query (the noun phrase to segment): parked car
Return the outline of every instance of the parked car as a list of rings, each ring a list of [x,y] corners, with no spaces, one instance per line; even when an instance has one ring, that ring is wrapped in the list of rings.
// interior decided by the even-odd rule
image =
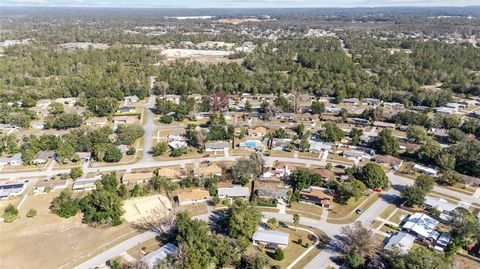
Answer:
[[[357,209],[355,212],[360,215],[361,214],[365,211],[362,209]]]

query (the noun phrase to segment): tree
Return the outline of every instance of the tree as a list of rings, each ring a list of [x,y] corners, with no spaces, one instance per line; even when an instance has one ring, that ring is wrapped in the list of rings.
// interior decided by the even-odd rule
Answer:
[[[279,224],[278,220],[275,218],[273,217],[267,220],[267,224],[268,228],[273,230],[274,229],[278,228]]]
[[[441,149],[440,144],[432,139],[427,139],[426,141],[415,153],[416,156],[419,161],[424,163],[431,164],[435,162],[435,158],[436,158],[439,153],[440,155]]]
[[[432,251],[422,246],[418,246],[410,250],[406,256],[402,255],[398,253],[394,253],[386,256],[386,259],[388,268],[397,269],[411,269],[415,268],[430,269],[451,269],[451,262],[447,260],[443,254]]]
[[[160,122],[165,124],[169,124],[173,122],[173,117],[170,115],[165,114],[160,117]]]
[[[75,149],[73,147],[70,143],[62,142],[58,145],[58,146],[55,152],[56,156],[57,156],[58,160],[65,163],[71,160],[73,157],[75,153]]]
[[[32,208],[31,208],[27,211],[26,216],[29,218],[31,218],[36,216],[37,214],[37,210],[36,210]]]
[[[82,168],[79,167],[75,167],[71,169],[70,173],[70,177],[75,180],[76,179],[82,176],[83,174],[83,172]]]
[[[416,125],[411,125],[408,127],[407,134],[407,139],[412,142],[417,143],[422,143],[427,140],[428,137],[426,129],[424,127]]]
[[[52,126],[53,128],[58,129],[64,129],[80,127],[82,125],[83,121],[82,117],[79,114],[75,113],[62,113],[57,115],[56,115],[53,121]]]
[[[269,261],[268,257],[264,254],[260,253],[253,256],[248,256],[246,255],[242,256],[240,266],[245,269],[263,269],[267,266],[269,265]]]
[[[450,215],[451,217],[451,221],[450,223],[453,229],[451,230],[453,240],[452,241],[451,247],[455,252],[458,247],[465,247],[469,244],[476,241],[480,236],[480,226],[477,219],[475,215],[467,209],[459,207],[452,211]]]
[[[168,149],[168,144],[165,142],[157,142],[152,148],[152,155],[156,157],[157,156],[163,155]]]
[[[425,192],[429,192],[432,190],[435,183],[434,179],[430,176],[426,175],[421,175],[417,177],[415,181],[415,186],[416,186]]]
[[[210,109],[213,111],[226,111],[228,107],[229,101],[228,95],[224,94],[226,93],[219,92],[214,94],[213,94],[209,96]]]
[[[352,128],[351,133],[350,131],[351,143],[353,145],[358,145],[360,142],[360,138],[363,134],[363,130],[358,128]]]
[[[105,154],[104,161],[109,162],[119,162],[122,158],[123,156],[120,149],[114,145],[108,144],[107,149],[105,152]]]
[[[293,217],[293,221],[295,226],[295,230],[300,222],[300,215],[298,214],[294,214]]]
[[[274,252],[273,256],[275,260],[279,261],[283,260],[285,255],[283,249],[279,247],[277,247]]]
[[[112,98],[88,98],[87,103],[88,109],[92,112],[97,116],[106,116],[111,115],[117,110],[118,104],[116,100]]]
[[[362,168],[360,172],[357,176],[359,180],[363,182],[368,188],[372,189],[379,188],[386,189],[388,188],[390,184],[388,178],[385,173],[382,167],[379,165],[375,163],[369,163],[362,167]]]
[[[455,170],[462,173],[473,176],[478,177],[480,176],[480,154],[477,153],[480,152],[480,143],[479,139],[474,141],[464,141],[457,143],[449,148],[447,152],[454,156],[456,161],[455,166]]]
[[[356,269],[360,268],[364,268],[363,267],[365,263],[365,260],[361,254],[357,252],[350,252],[352,253],[348,253],[346,257],[346,262],[348,266],[348,268]]]
[[[188,153],[188,148],[186,147],[178,147],[180,148],[176,148],[171,151],[170,154],[171,157],[179,157],[183,155]]]
[[[176,106],[172,101],[164,99],[165,98],[157,98],[155,104],[155,112],[159,114],[166,114],[170,113],[174,111]]]
[[[438,154],[436,155],[435,160],[434,159],[436,165],[444,171],[453,170],[455,167],[456,159],[454,155],[444,152],[446,153]]]
[[[448,170],[441,176],[436,179],[437,183],[442,184],[448,185],[452,185],[456,183],[462,183],[464,182],[464,178],[458,173],[452,170]]]
[[[334,123],[328,122],[324,124],[323,123],[323,128],[324,129],[319,132],[320,139],[321,138],[325,141],[329,142],[333,142],[340,141],[344,136],[344,132]]]
[[[144,130],[142,126],[134,124],[134,125],[123,126],[123,125],[118,126],[117,131],[116,129],[117,138],[117,142],[118,144],[131,145],[139,138],[141,138],[144,134]]]
[[[390,155],[396,155],[398,152],[400,148],[399,146],[399,142],[393,137],[392,132],[390,129],[382,129],[384,130],[380,131],[379,135],[373,139],[371,143],[373,148],[380,152],[380,153]]]
[[[102,180],[96,183],[96,189],[80,200],[79,205],[81,210],[84,215],[82,221],[85,223],[93,223],[103,225],[109,223],[115,226],[120,225],[122,222],[121,217],[123,213],[122,207],[123,203],[122,199],[119,194],[120,185],[115,175],[116,174],[107,174],[102,176]]]
[[[0,154],[5,152],[5,153],[9,154],[13,154],[19,152],[19,149],[15,135],[4,135],[0,137]]]
[[[77,199],[73,198],[73,194],[71,190],[72,189],[66,189],[61,192],[59,196],[54,198],[51,203],[51,206],[50,206],[52,213],[59,215],[61,217],[65,218],[69,218],[76,215],[79,209],[78,208],[78,203]]]
[[[453,128],[448,131],[448,135],[450,142],[454,143],[457,142],[464,140],[467,135],[464,132],[457,128]]]
[[[246,177],[246,178],[257,177],[261,174],[263,168],[264,162],[262,156],[258,153],[252,153],[248,158],[244,158],[238,159],[232,167],[231,171],[233,178],[237,180]]]
[[[313,115],[314,114],[320,115],[323,114],[325,111],[325,104],[323,102],[317,101],[313,101],[310,108]]]
[[[243,237],[248,239],[252,238],[253,234],[260,224],[262,215],[257,207],[247,202],[240,200],[235,200],[228,210],[228,233],[230,237],[236,238]]]
[[[405,200],[406,202],[405,204],[410,207],[412,207],[416,205],[421,205],[423,204],[425,200],[426,192],[419,187],[417,186],[406,186],[402,191],[402,196]]]
[[[11,204],[9,204],[4,210],[3,217],[4,221],[8,223],[11,222],[15,221],[18,217],[18,214],[19,212],[17,208]]]
[[[378,242],[375,238],[372,230],[368,227],[364,227],[361,223],[357,221],[351,225],[342,227],[341,232],[341,239],[339,239],[338,246],[340,248],[341,252],[347,255],[352,253],[356,253],[363,257],[370,256],[374,255],[379,246]]]
[[[354,179],[349,181],[339,182],[337,188],[336,187],[335,198],[336,202],[343,204],[347,203],[350,198],[353,197],[357,200],[362,196],[364,195],[367,188],[363,182],[359,180]]]

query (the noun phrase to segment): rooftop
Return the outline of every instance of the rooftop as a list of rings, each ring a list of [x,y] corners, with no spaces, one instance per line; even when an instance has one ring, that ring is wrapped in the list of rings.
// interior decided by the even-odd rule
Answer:
[[[407,218],[407,222],[404,223],[402,227],[403,229],[407,229],[414,232],[419,235],[425,238],[430,238],[435,240],[438,236],[438,232],[435,230],[439,222],[425,214],[421,213],[416,213]]]
[[[289,239],[289,235],[290,234],[277,231],[267,230],[262,230],[258,229],[253,235],[252,240],[257,241],[265,242],[283,245],[288,245]]]
[[[400,232],[390,237],[390,238],[384,248],[384,249],[392,251],[392,250],[397,249],[400,251],[404,254],[408,253],[408,252],[413,245],[415,240],[414,236],[404,232]]]
[[[218,188],[218,194],[219,196],[238,197],[248,197],[250,194],[249,188],[247,187],[238,186],[234,186],[230,188]]]
[[[192,189],[190,190],[184,191],[177,194],[178,201],[181,203],[184,201],[194,200],[198,200],[206,198],[209,198],[209,192],[205,190],[201,189]]]

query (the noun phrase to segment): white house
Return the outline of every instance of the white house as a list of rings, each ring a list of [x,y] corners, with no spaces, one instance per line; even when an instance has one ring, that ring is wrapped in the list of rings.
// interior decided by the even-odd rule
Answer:
[[[384,248],[385,249],[390,251],[397,250],[401,252],[401,254],[407,254],[413,245],[415,240],[415,236],[412,235],[405,232],[400,232],[390,237],[387,243]]]
[[[99,175],[94,178],[85,179],[79,179],[75,180],[73,185],[72,188],[73,191],[87,191],[92,190],[96,188],[96,182],[100,180],[101,180],[101,175]]]
[[[250,196],[250,192],[248,187],[236,186],[232,186],[234,187],[226,188],[218,188],[218,194],[219,198],[227,198],[231,199],[232,198],[242,198],[246,199],[247,198]]]
[[[451,239],[451,237],[450,233],[444,232],[438,238],[435,244],[434,249],[440,251],[445,251],[445,250],[448,246],[449,243]]]
[[[205,145],[205,151],[208,152],[215,152],[219,151],[221,152],[225,152],[229,150],[230,144],[227,142],[207,142]]]
[[[332,145],[327,143],[322,142],[310,141],[309,142],[310,146],[309,148],[309,152],[316,153],[327,152],[331,151],[332,147]]]
[[[413,215],[409,216],[406,222],[402,225],[402,230],[409,232],[414,235],[415,235],[421,239],[425,239],[429,240],[433,242],[437,239],[440,234],[435,230],[439,223],[440,222],[436,220],[423,213],[414,213]]]
[[[188,147],[187,143],[183,141],[174,140],[172,141],[171,141],[167,144],[174,150],[180,148]]]
[[[198,189],[187,190],[189,191],[184,191],[178,194],[174,197],[174,201],[180,205],[180,206],[194,204],[202,203],[206,202],[210,198],[209,193],[208,191],[202,189],[196,188]]]
[[[170,243],[168,243],[160,248],[160,249],[153,251],[144,256],[143,256],[141,260],[147,264],[148,268],[152,269],[162,261],[166,259],[169,256],[176,253],[177,249],[177,248],[174,244]]]
[[[289,234],[287,233],[276,231],[268,230],[264,230],[258,229],[253,235],[252,239],[253,243],[253,245],[264,245],[268,248],[275,249],[279,247],[284,248],[288,247],[289,239]]]
[[[2,183],[0,183],[0,200],[4,199],[8,199],[9,197],[21,195],[26,189],[29,181],[27,180],[24,180],[20,181],[9,181]]]
[[[438,172],[437,170],[429,167],[418,164],[416,164],[413,166],[413,170],[418,172],[433,176],[436,176]]]
[[[135,103],[139,101],[139,100],[138,96],[134,95],[132,96],[128,96],[124,97],[124,101],[127,103]]]

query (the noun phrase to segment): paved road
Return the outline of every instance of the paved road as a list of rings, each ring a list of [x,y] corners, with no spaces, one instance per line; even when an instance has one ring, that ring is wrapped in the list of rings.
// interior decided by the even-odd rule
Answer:
[[[148,100],[147,104],[143,106],[147,110],[145,115],[146,119],[145,127],[144,142],[142,154],[142,161],[144,162],[154,160],[150,152],[153,146],[153,133],[155,129],[154,117],[155,116],[152,110],[154,108],[156,96],[153,93],[153,89],[156,79],[155,77],[150,77],[150,83],[151,95]]]

